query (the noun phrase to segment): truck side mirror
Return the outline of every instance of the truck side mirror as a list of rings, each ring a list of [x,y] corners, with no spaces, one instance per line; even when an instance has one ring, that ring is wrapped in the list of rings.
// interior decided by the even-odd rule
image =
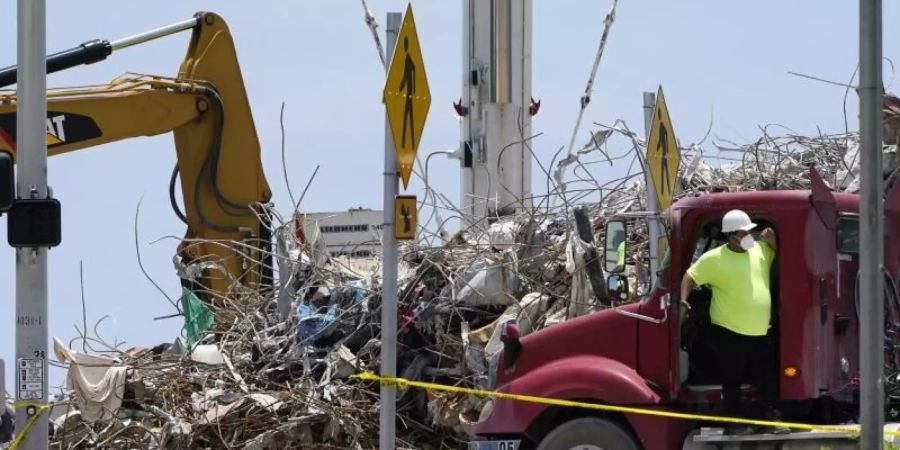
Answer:
[[[0,213],[8,211],[13,207],[15,200],[15,181],[14,158],[10,152],[4,150],[0,152]]]
[[[605,232],[605,266],[607,272],[614,273],[620,273],[624,271],[627,250],[626,239],[626,224],[622,221],[616,220],[607,222]]]
[[[629,289],[627,277],[620,274],[611,274],[607,280],[607,288],[611,301],[614,303],[627,301],[629,297]]]

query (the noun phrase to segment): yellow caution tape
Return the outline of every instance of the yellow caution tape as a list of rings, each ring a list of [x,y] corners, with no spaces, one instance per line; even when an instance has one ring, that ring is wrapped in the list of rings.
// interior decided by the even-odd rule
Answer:
[[[394,377],[385,377],[369,372],[363,372],[352,376],[363,380],[375,381],[401,389],[415,387],[427,390],[448,392],[550,405],[605,411],[689,420],[705,421],[771,427],[783,427],[800,430],[842,432],[860,434],[860,426],[838,425],[818,425],[790,422],[760,420],[740,418],[682,413],[652,409],[600,404],[543,397],[530,395],[516,394],[417,381]],[[900,436],[900,431],[883,431],[885,436]]]
[[[16,435],[11,444],[9,445],[8,450],[15,450],[21,443],[27,435],[31,428],[39,417],[47,410],[49,409],[49,406],[37,403],[26,401],[17,401],[12,403],[12,406],[16,408],[23,407],[33,407],[36,409],[35,413],[31,415],[25,423],[20,431],[16,433]]]

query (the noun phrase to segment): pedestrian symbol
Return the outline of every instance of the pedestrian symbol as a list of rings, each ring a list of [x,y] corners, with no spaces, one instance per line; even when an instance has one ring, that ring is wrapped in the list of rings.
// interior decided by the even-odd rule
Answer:
[[[403,223],[401,230],[402,233],[409,233],[411,230],[411,211],[407,205],[401,205],[401,215]]]
[[[397,157],[398,165],[404,187],[407,187],[424,125],[430,106],[430,94],[411,6],[409,4],[398,35],[398,42],[392,58],[383,94],[383,98],[386,108]]]
[[[659,138],[657,142],[657,147],[656,151],[660,154],[661,168],[660,172],[662,179],[660,182],[660,192],[664,194],[672,194],[669,188],[668,157],[669,151],[668,132],[667,125],[661,120],[662,112],[657,109],[657,120],[659,123]]]
[[[395,197],[394,228],[395,239],[400,240],[410,240],[415,239],[417,224],[417,205],[415,196],[399,195]]]
[[[661,86],[658,90],[650,131],[647,143],[647,158],[648,166],[654,186],[660,210],[666,210],[671,204],[675,189],[678,169],[680,162],[680,153],[670,119]]]
[[[401,147],[407,147],[406,141],[407,129],[411,135],[410,140],[412,146],[416,148],[414,123],[413,116],[413,97],[415,94],[415,78],[416,68],[411,56],[409,54],[409,46],[408,37],[404,37],[403,42],[405,56],[403,77],[399,89],[405,92],[405,102],[403,122],[403,133]]]

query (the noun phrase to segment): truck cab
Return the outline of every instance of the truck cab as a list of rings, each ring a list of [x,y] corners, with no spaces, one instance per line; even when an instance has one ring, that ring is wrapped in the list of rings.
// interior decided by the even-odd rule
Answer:
[[[778,373],[779,408],[792,422],[839,423],[856,418],[858,406],[859,326],[858,299],[855,287],[858,271],[858,196],[831,192],[813,169],[811,191],[771,191],[705,194],[681,199],[668,210],[669,245],[651,291],[636,302],[595,312],[518,338],[514,322],[503,325],[510,329],[490,387],[501,392],[686,413],[715,414],[721,399],[721,376],[713,365],[704,320],[689,320],[687,310],[678,303],[678,289],[686,270],[701,254],[723,243],[720,231],[722,216],[731,209],[744,209],[761,228],[773,227],[779,243],[771,277],[772,301],[772,325],[768,338],[775,351],[773,361],[762,362]],[[622,414],[494,398],[486,407],[473,431],[482,439],[469,448],[546,449],[662,449],[703,448],[689,446],[690,436],[701,426],[717,426],[690,420],[635,414]],[[885,200],[885,267],[894,281],[900,277],[900,186],[895,186]],[[710,297],[708,289],[699,288],[691,295],[692,311],[704,308]],[[741,394],[751,402],[756,392],[748,385]],[[610,287],[622,286],[611,277]]]

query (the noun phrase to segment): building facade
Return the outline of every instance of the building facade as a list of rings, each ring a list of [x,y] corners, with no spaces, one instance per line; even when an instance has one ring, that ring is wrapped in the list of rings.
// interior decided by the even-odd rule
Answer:
[[[362,208],[356,208],[341,212],[321,212],[304,214],[304,228],[306,235],[311,238],[313,234],[318,234],[325,242],[328,253],[333,257],[343,256],[363,258],[373,256],[380,252],[381,244],[380,240],[383,220],[382,211]]]

